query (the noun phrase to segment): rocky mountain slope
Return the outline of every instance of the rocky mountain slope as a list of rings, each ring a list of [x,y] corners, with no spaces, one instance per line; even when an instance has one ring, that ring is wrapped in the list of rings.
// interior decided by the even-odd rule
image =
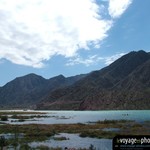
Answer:
[[[3,107],[8,107],[12,108],[17,107],[27,107],[32,106],[32,107],[36,104],[49,93],[58,88],[67,86],[71,85],[75,82],[79,80],[85,76],[86,75],[80,75],[67,78],[66,78],[62,75],[57,76],[49,79],[45,79],[42,77],[35,74],[28,74],[28,75],[21,77],[19,77],[8,83],[4,86],[0,88],[0,106]]]
[[[37,109],[72,109],[79,110],[77,109],[84,110],[96,110],[119,109],[150,109],[150,69],[150,57],[149,53],[147,53],[141,50],[137,52],[132,52],[124,56],[117,60],[109,66],[97,71],[92,72],[82,79],[67,87],[55,90],[49,93],[46,98],[45,98],[37,105]]]

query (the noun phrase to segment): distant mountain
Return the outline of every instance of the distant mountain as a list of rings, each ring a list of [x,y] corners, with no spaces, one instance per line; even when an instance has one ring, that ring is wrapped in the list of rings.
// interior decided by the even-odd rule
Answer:
[[[40,76],[38,76],[34,74],[30,74],[25,76],[17,78],[14,80],[8,83],[4,86],[2,88],[0,91],[0,105],[2,106],[9,105],[10,107],[15,106],[19,106],[17,107],[24,106],[29,106],[33,101],[37,101],[37,100],[43,93],[43,88],[46,84],[46,80]]]
[[[8,83],[4,86],[0,88],[0,104],[1,108],[6,107],[14,108],[15,107],[31,107],[31,108],[36,104],[50,92],[58,88],[60,88],[71,85],[75,82],[79,80],[85,76],[86,75],[80,75],[72,77],[66,78],[62,75],[57,76],[49,79],[45,79],[42,77],[35,74],[28,74],[28,75],[21,77],[19,77]]]
[[[71,85],[63,88],[59,88],[51,92],[37,105],[37,109],[59,109],[57,110],[64,109],[87,110],[91,110],[122,109],[150,109],[150,54],[142,50],[134,53],[134,51],[127,54],[120,58],[110,65],[100,70],[91,72],[87,76]]]

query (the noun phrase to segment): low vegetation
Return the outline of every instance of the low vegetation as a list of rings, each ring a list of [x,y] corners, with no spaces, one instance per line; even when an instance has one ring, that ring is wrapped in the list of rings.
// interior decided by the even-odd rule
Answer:
[[[48,114],[45,112],[31,111],[0,111],[0,116],[3,115],[21,115],[30,114],[28,115],[37,114]]]
[[[8,121],[8,116],[4,115],[2,115],[1,117],[0,115],[0,120],[3,121]]]
[[[55,137],[52,139],[59,141],[68,140],[70,139],[63,136],[61,137]]]
[[[0,112],[0,121],[3,121],[1,122],[0,123],[0,124],[4,124],[4,121],[8,121],[10,119],[14,119],[10,121],[13,122],[22,122],[30,120],[31,121],[38,121],[35,119],[40,118],[49,118],[64,119],[68,119],[70,118],[65,118],[62,116],[63,117],[54,116],[46,115],[46,113],[43,113],[31,112],[31,114],[28,112]]]
[[[27,119],[40,118],[46,118],[51,116],[43,115],[27,115],[29,116],[23,115],[15,115],[17,114],[13,115],[9,118],[16,119]]]
[[[13,138],[7,139],[6,140],[4,136],[0,136],[0,145],[1,147],[8,146],[16,147],[21,146],[19,147],[23,150],[34,150],[34,148],[31,148],[28,143],[35,141],[35,142],[48,140],[51,138],[58,141],[66,140],[70,140],[66,137],[62,136],[63,137],[55,136],[56,135],[60,133],[70,133],[75,134],[75,133],[79,134],[80,137],[88,137],[102,139],[100,138],[111,139],[117,135],[138,135],[140,132],[140,135],[145,135],[150,134],[150,122],[148,121],[141,123],[135,122],[137,121],[125,120],[103,120],[105,121],[90,122],[86,124],[81,123],[73,124],[25,124],[21,125],[5,124],[1,124],[0,127],[0,134],[13,134],[14,136]],[[45,117],[58,117],[56,116],[49,116],[41,114],[42,115],[36,114],[28,115],[24,112],[17,114],[13,112],[14,113],[8,114],[10,113],[5,113],[0,115],[1,122],[4,122],[11,118],[11,119],[15,119],[19,121],[24,121],[28,119],[38,118]],[[42,149],[47,150],[59,150],[63,149],[59,147],[57,148],[52,148],[45,146],[41,145],[41,146],[35,148],[35,149],[42,150]],[[116,128],[120,130],[115,131],[111,130],[105,131],[106,127],[108,129],[112,128]],[[23,135],[20,139],[19,135],[21,134]],[[94,149],[94,147],[92,144],[91,148]]]
[[[63,119],[70,119],[71,117],[60,116],[52,115],[46,115],[46,113],[42,112],[38,113],[40,112],[31,112],[23,111],[19,112],[13,111],[9,111],[11,112],[0,112],[0,121],[7,121],[10,119],[14,119],[10,121],[13,122],[22,122],[30,120],[31,121],[39,121],[36,119],[41,118],[48,118]],[[3,122],[4,123],[0,122],[0,124],[1,124],[5,123]]]

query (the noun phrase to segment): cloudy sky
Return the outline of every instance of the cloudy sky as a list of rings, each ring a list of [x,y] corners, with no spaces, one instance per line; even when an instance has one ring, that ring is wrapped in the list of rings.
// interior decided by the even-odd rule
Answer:
[[[61,74],[67,77],[83,73],[87,73],[93,70],[98,70],[108,65],[121,56],[131,51],[136,50],[144,49],[145,51],[149,51],[150,28],[150,21],[149,17],[150,13],[150,1],[148,0],[140,1],[142,0],[0,0],[0,67],[1,71],[0,76],[0,87],[16,77],[22,76],[31,73],[35,73],[44,77],[49,78]]]

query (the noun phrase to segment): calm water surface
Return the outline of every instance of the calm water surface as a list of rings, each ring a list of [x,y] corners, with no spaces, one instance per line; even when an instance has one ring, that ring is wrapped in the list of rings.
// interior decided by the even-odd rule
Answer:
[[[30,120],[32,121],[18,122],[11,122],[11,120],[8,121],[8,123],[15,124],[28,124],[32,123],[45,124],[65,124],[78,123],[82,123],[95,122],[99,120],[103,121],[103,120],[107,119],[108,120],[117,120],[121,119],[130,120],[134,120],[140,122],[146,121],[150,120],[150,110],[129,110],[125,111],[37,111],[40,112],[44,112],[48,113],[46,115],[50,117],[44,118],[38,118],[40,119],[35,118],[35,121]]]
[[[48,114],[41,114],[45,116],[46,115],[50,117],[45,118],[38,118],[40,119],[35,118],[34,117],[35,121],[32,120],[23,122],[11,122],[11,120],[7,121],[7,123],[14,124],[29,124],[33,123],[38,124],[63,124],[82,123],[95,122],[100,120],[102,121],[106,119],[109,120],[118,120],[122,119],[127,120],[134,120],[140,122],[146,121],[150,121],[150,110],[130,110],[124,111],[126,110],[122,111],[36,111],[39,112],[45,112]],[[46,145],[52,147],[59,147],[66,148],[64,147],[73,148],[89,148],[90,144],[93,144],[96,149],[97,150],[101,149],[104,150],[112,150],[112,140],[108,139],[104,139],[88,138],[82,138],[77,135],[79,134],[72,134],[62,133],[58,136],[64,136],[69,139],[64,141],[56,141],[52,139],[42,142],[34,142],[29,144],[34,147],[41,145]],[[109,130],[111,129],[107,129],[105,130]]]
[[[82,138],[78,136],[80,135],[76,134],[72,134],[62,133],[61,134],[56,136],[57,137],[63,137],[61,136],[68,138],[68,140],[58,141],[51,139],[48,140],[44,142],[32,142],[30,145],[30,146],[35,147],[42,145],[48,146],[51,147],[60,147],[64,149],[66,147],[70,149],[73,148],[77,148],[75,149],[82,148],[87,148],[87,149],[89,148],[91,144],[95,146],[93,147],[97,149],[95,150],[112,150],[112,140],[108,139],[104,139],[88,138]]]

